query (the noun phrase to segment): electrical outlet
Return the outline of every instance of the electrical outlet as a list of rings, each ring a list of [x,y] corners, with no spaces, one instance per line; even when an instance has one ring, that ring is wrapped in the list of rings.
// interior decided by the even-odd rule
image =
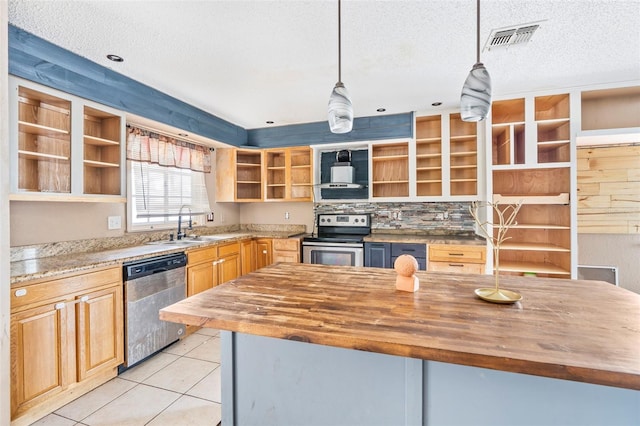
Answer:
[[[285,212],[285,219],[288,220],[290,219],[290,214],[289,212]]]
[[[108,219],[108,229],[110,230],[121,229],[121,216],[109,216]]]

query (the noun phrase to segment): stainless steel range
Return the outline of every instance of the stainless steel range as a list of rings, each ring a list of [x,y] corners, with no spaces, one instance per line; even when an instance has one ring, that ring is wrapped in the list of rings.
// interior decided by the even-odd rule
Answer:
[[[332,265],[364,266],[364,237],[371,233],[370,214],[318,214],[317,219],[318,236],[305,237],[302,243],[304,263]]]

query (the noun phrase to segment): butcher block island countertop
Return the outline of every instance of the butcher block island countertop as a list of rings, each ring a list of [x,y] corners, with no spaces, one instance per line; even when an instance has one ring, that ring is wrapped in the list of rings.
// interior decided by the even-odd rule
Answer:
[[[523,277],[501,277],[501,287],[521,292],[523,299],[520,303],[502,305],[485,302],[474,296],[474,288],[494,286],[494,277],[486,275],[465,275],[419,272],[420,288],[415,294],[395,290],[395,270],[385,269],[280,263],[262,269],[162,309],[159,316],[164,320],[249,334],[425,360],[435,361],[631,389],[640,390],[640,295],[603,282]]]

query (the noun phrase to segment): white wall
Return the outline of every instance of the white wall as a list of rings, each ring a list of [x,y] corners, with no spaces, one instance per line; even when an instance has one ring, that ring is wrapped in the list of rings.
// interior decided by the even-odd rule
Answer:
[[[313,229],[314,219],[312,202],[277,202],[271,203],[265,202],[263,203],[242,203],[240,207],[240,222],[243,224],[268,224],[291,225],[305,225],[307,232],[311,233]],[[285,218],[287,211],[289,214],[289,219]]]
[[[607,266],[617,266],[619,275],[619,286],[640,294],[640,234],[578,234],[578,265]]]

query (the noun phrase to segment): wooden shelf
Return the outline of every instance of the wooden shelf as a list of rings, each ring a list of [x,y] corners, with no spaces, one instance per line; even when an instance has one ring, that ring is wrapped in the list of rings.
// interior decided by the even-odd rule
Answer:
[[[63,129],[55,128],[37,124],[24,121],[19,121],[18,124],[19,128],[19,132],[26,133],[55,138],[59,138],[63,139],[68,140],[70,133],[69,131]]]
[[[416,170],[419,171],[426,171],[437,170],[441,170],[441,167],[439,166],[434,166],[432,167],[417,167]]]
[[[257,168],[261,167],[261,164],[247,163],[237,163],[237,166],[240,167],[259,167]]]
[[[237,181],[238,184],[261,184],[261,181],[257,180],[259,181]]]
[[[450,140],[455,142],[474,141],[475,141],[477,137],[474,133],[469,135],[464,135],[450,136]]]
[[[436,143],[440,143],[442,139],[439,135],[438,137],[417,138],[416,137],[416,142],[422,144]]]
[[[83,162],[85,166],[91,167],[102,168],[118,168],[119,164],[115,163],[111,163],[98,161],[90,160],[84,160]]]
[[[570,142],[570,140],[556,140],[554,141],[550,141],[538,142],[538,149],[541,150],[550,150],[555,149],[562,146],[568,145]]]
[[[59,155],[42,153],[40,152],[27,151],[23,150],[18,150],[19,156],[26,159],[35,160],[64,161],[69,161],[69,157]]]
[[[408,159],[408,155],[402,154],[404,155],[388,155],[372,157],[372,161],[381,161],[400,160],[404,160]]]
[[[512,272],[523,273],[528,272],[540,274],[569,275],[572,273],[556,265],[544,263],[526,262],[513,262],[501,261],[499,267],[501,272]]]
[[[514,242],[506,242],[501,245],[501,250],[535,251],[554,252],[570,252],[571,250],[567,248],[545,243]]]
[[[494,203],[498,202],[502,204],[517,204],[521,202],[524,204],[569,204],[569,193],[560,193],[558,194],[543,194],[539,195],[529,194],[513,194],[507,195],[497,194],[493,194],[493,201]]]
[[[88,135],[84,135],[84,143],[88,145],[99,146],[119,146],[120,142],[118,141],[107,139],[97,137]]]
[[[374,181],[371,183],[376,184],[406,184],[410,181],[406,180],[391,180],[389,181]]]
[[[416,158],[434,158],[441,157],[442,155],[442,153],[436,153],[432,154],[420,154],[416,155]]]
[[[452,166],[449,168],[454,169],[473,169],[477,168],[477,165],[473,164],[474,165],[458,165]]]
[[[477,180],[478,179],[472,178],[470,178],[454,179],[453,178],[449,180],[453,183],[468,182],[476,182]]]
[[[536,229],[547,230],[545,229],[554,230],[571,230],[570,226],[559,225],[541,224],[531,224],[520,223],[511,226],[510,229]]]
[[[417,180],[417,183],[420,184],[440,183],[442,183],[442,180],[440,179],[438,180]]]
[[[462,156],[466,156],[477,155],[477,151],[467,151],[463,152],[451,152],[450,155],[452,157]],[[474,165],[475,167],[475,164]]]

